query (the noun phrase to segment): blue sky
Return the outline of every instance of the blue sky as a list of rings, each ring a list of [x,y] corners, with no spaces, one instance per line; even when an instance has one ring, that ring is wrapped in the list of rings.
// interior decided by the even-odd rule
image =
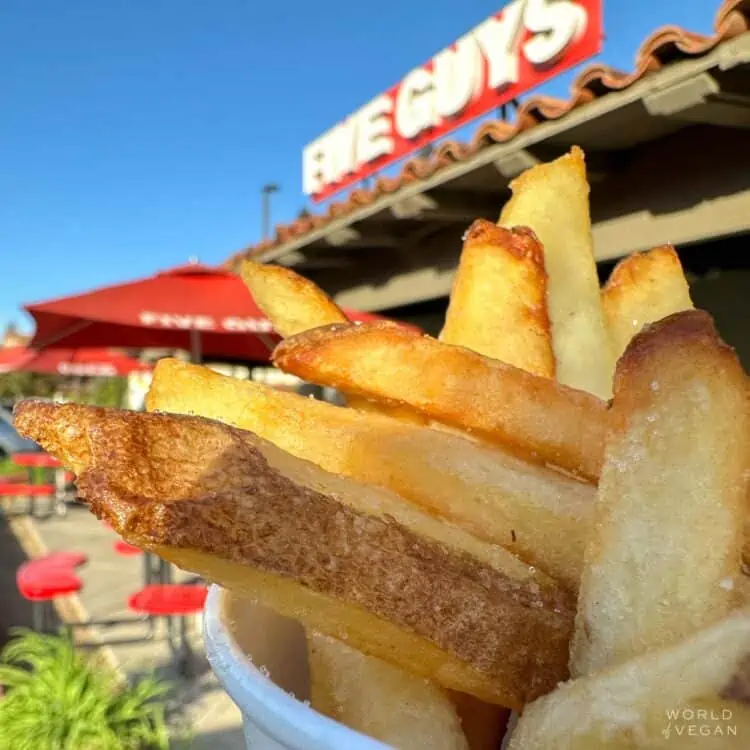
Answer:
[[[238,249],[261,239],[259,189],[268,180],[283,186],[273,200],[273,221],[291,220],[305,203],[301,190],[301,152],[304,145],[501,7],[504,0],[420,0],[255,2],[247,0],[1,0],[0,17],[0,327],[11,320],[28,325],[19,305],[145,275],[196,256],[205,263],[219,262]],[[605,42],[601,60],[629,71],[639,44],[653,29],[667,22],[708,33],[720,0],[605,0]],[[565,96],[571,74],[544,87],[543,92]]]

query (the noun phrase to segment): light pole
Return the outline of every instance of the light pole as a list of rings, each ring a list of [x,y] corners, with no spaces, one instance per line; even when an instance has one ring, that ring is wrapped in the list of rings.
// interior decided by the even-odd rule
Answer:
[[[268,239],[270,234],[270,197],[272,193],[278,192],[280,188],[277,184],[270,183],[263,186],[261,195],[262,203],[262,224],[263,240]]]

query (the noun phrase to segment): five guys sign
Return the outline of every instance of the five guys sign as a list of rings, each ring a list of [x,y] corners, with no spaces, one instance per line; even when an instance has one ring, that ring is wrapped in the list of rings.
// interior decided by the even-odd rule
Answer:
[[[303,191],[318,202],[431,142],[597,53],[600,49],[602,36],[602,0],[513,0],[501,10],[422,66],[413,70],[399,83],[307,146],[303,153]]]

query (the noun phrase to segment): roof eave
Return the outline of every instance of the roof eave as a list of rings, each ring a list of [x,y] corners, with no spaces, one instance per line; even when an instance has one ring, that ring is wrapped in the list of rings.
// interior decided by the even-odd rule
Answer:
[[[651,73],[620,91],[613,91],[571,110],[554,120],[548,120],[518,134],[510,141],[487,146],[465,160],[441,167],[430,176],[403,186],[389,194],[382,195],[371,203],[360,207],[341,217],[330,220],[323,226],[282,244],[254,253],[253,259],[262,262],[277,261],[292,252],[345,231],[354,225],[385,210],[391,210],[404,201],[442,186],[480,167],[493,163],[497,164],[499,181],[509,165],[525,163],[525,150],[586,123],[600,118],[639,101],[646,103],[650,113],[658,108],[653,103],[678,87],[688,93],[692,90],[700,92],[701,78],[709,71],[718,69],[724,71],[750,62],[750,33],[745,33],[722,43],[703,56],[679,61]],[[661,110],[655,117],[670,117],[669,113]]]

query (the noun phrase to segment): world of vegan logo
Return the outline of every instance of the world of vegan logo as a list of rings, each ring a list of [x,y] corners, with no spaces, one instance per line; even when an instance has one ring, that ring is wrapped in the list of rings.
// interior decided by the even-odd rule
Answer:
[[[690,736],[688,737],[737,736],[737,726],[732,720],[734,715],[730,709],[715,710],[684,708],[678,709],[669,709],[665,711],[667,722],[662,731],[663,738]]]

